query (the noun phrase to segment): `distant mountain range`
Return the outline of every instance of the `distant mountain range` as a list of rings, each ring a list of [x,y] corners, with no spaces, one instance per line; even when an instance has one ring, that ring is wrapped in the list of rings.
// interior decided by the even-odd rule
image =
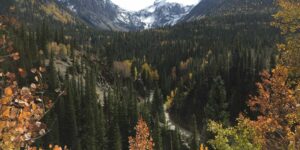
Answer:
[[[16,0],[0,0],[0,13],[6,13],[5,9],[7,9],[9,5],[14,5],[19,6],[16,10],[18,11],[18,15],[22,20],[22,16],[28,23],[32,22],[27,19],[38,18],[36,19],[49,18],[53,17],[56,21],[67,22],[73,22],[82,23],[89,26],[104,30],[129,31],[133,31],[154,28],[177,24],[201,19],[208,16],[222,16],[226,15],[228,16],[238,14],[240,15],[250,13],[271,13],[275,12],[276,8],[274,4],[276,0],[201,0],[200,3],[194,6],[185,6],[181,4],[168,2],[165,0],[156,0],[153,5],[136,12],[130,12],[119,7],[110,0],[42,0],[36,1],[30,0],[26,1]]]
[[[191,11],[193,7],[192,5],[186,6],[176,3],[171,3],[167,2],[164,0],[158,0],[151,6],[140,11],[131,14],[137,19],[142,22],[143,26],[144,29],[160,27],[168,25],[175,25],[180,19],[186,15]]]
[[[113,3],[109,0],[57,0],[58,3],[62,4],[71,11],[85,21],[91,25],[102,29],[111,30],[122,30],[122,31],[146,29],[160,27],[168,25],[173,25],[184,16],[186,15],[192,10],[193,6],[186,6],[176,3],[170,3],[165,0],[156,0],[154,4],[144,9],[137,12],[133,12],[127,11],[121,8]]]

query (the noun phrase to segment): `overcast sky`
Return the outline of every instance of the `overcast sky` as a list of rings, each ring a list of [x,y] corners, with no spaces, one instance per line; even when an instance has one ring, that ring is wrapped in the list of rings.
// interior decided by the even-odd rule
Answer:
[[[113,2],[122,8],[130,11],[137,11],[147,7],[148,6],[152,5],[153,4],[155,0],[112,0],[112,2]],[[165,0],[168,2],[175,2],[180,3],[185,5],[189,5],[196,4],[200,1],[198,0]]]

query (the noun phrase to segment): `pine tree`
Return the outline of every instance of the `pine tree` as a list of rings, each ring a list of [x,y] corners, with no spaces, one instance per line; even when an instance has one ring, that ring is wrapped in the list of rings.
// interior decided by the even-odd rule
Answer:
[[[163,100],[163,99],[160,89],[157,87],[154,92],[152,106],[151,105],[151,110],[152,116],[158,115],[160,121],[163,122],[165,121],[164,115]]]
[[[76,120],[78,128],[78,134],[80,133],[81,123],[82,123],[81,120],[81,114],[82,108],[81,110],[82,97],[84,97],[80,94],[82,94],[81,84],[80,82],[82,81],[76,81],[74,74],[71,81],[74,89],[74,106],[75,108]]]
[[[48,81],[49,89],[51,90],[55,90],[57,88],[58,84],[58,78],[57,73],[54,62],[55,57],[52,51],[50,55],[49,66],[49,83]]]
[[[40,41],[38,43],[40,44],[39,47],[42,51],[43,49],[44,54],[47,56],[48,56],[47,45],[48,40],[50,36],[49,35],[50,31],[49,33],[49,28],[45,20],[43,20],[41,30],[41,34]]]
[[[204,109],[206,120],[211,119],[217,121],[221,121],[224,125],[228,125],[229,123],[229,112],[226,110],[228,109],[227,96],[223,81],[221,78],[222,77],[219,77],[215,78],[212,86],[209,92],[208,101]]]
[[[65,144],[69,147],[76,150],[80,150],[81,148],[78,132],[78,129],[75,109],[74,102],[74,86],[69,80],[67,76],[65,80],[66,81],[65,83],[67,90],[67,95],[65,99],[65,116],[63,124],[67,127],[64,129],[66,134],[66,143],[63,144]]]
[[[112,150],[122,150],[122,139],[120,131],[119,125],[116,123],[113,129],[113,137]]]
[[[154,150],[162,150],[163,148],[163,146],[161,134],[161,130],[159,118],[156,114],[155,119],[154,125],[153,136],[153,140],[155,144],[154,148],[156,149]]]
[[[52,110],[46,115],[44,119],[46,124],[48,125],[48,129],[51,131],[44,136],[42,140],[43,146],[48,147],[49,144],[59,144],[60,139],[59,138],[60,132],[59,134],[59,129],[58,114],[57,116],[56,112],[53,107],[53,110]]]
[[[65,125],[64,121],[65,121],[64,119],[66,118],[65,113],[66,115],[65,110],[65,102],[63,98],[64,97],[61,97],[56,100],[58,100],[57,107],[57,113],[59,117],[58,116],[59,128],[59,138],[60,142],[59,145],[64,145],[66,142],[67,136],[65,130],[67,127]]]
[[[129,95],[127,103],[128,107],[127,106],[128,110],[129,122],[130,127],[128,128],[132,129],[134,126],[134,125],[138,120],[138,112],[137,103],[137,99],[134,93],[135,93],[133,89],[133,85],[129,86]],[[132,132],[134,131],[130,130],[131,132],[129,133],[134,133]]]
[[[93,97],[91,92],[92,92],[92,83],[91,71],[87,70],[86,72],[85,83],[85,90],[84,97],[82,97],[82,104],[81,102],[82,109],[81,118],[82,116],[81,125],[82,130],[81,133],[81,144],[83,149],[95,150],[96,148],[96,142],[95,135],[96,131],[95,126],[95,112],[93,108],[94,106],[93,107],[92,97]]]
[[[47,145],[51,143],[54,144],[59,144],[60,139],[59,136],[60,135],[59,128],[59,118],[61,117],[58,117],[58,107],[53,107],[50,111],[45,117],[45,121],[48,125],[49,130],[50,128],[50,133],[49,133],[43,138],[44,146],[49,146]],[[54,57],[53,53],[51,53],[49,62],[48,81],[49,90],[54,92],[58,85],[58,78],[56,69],[54,63]],[[56,97],[55,96],[52,92],[48,94],[52,97]],[[60,102],[58,102],[57,105],[60,105]],[[55,101],[59,101],[59,98],[58,100]]]
[[[107,141],[105,133],[106,133],[105,122],[105,117],[103,113],[103,109],[101,105],[99,105],[98,114],[96,120],[97,118],[96,131],[97,133],[96,134],[97,150],[106,150],[107,148]]]
[[[124,95],[122,99],[120,99],[118,106],[118,118],[119,126],[121,127],[120,130],[122,137],[122,146],[124,147],[128,147],[128,143],[127,138],[129,135],[129,123],[128,118],[129,120],[128,113],[127,104],[125,100],[126,100],[127,96],[126,98],[127,95]]]
[[[192,118],[193,121],[192,132],[193,133],[191,145],[191,149],[193,150],[197,150],[199,147],[199,135],[197,123],[196,117],[194,114]]]
[[[174,146],[173,145],[174,150],[180,150],[183,148],[181,146],[182,142],[181,144],[181,139],[179,131],[176,129],[174,133],[173,131],[173,138],[172,138],[174,142],[172,142]]]

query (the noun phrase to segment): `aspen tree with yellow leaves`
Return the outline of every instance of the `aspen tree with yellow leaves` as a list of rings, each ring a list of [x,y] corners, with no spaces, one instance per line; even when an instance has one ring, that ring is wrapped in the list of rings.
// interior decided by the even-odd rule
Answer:
[[[300,72],[300,20],[299,15],[300,17],[300,2],[297,0],[278,0],[279,10],[274,16],[275,21],[272,24],[273,26],[278,27],[281,31],[281,33],[284,37],[284,42],[280,44],[278,44],[278,47],[280,51],[280,58],[279,63],[280,63],[285,66],[291,71],[299,78]]]

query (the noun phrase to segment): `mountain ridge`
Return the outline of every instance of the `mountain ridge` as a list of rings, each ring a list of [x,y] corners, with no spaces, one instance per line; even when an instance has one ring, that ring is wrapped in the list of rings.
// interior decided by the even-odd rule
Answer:
[[[194,7],[190,5],[186,6],[176,3],[171,3],[164,0],[156,0],[153,5],[139,11],[135,12],[128,11],[119,7],[110,0],[87,0],[84,2],[81,0],[57,0],[58,3],[63,4],[67,8],[89,24],[95,27],[106,30],[116,30],[125,31],[140,30],[152,28],[162,27],[168,25],[173,25],[184,16]]]
[[[203,0],[191,10],[189,14],[182,18],[180,22],[193,21],[201,19],[204,17],[209,16],[223,16],[239,14],[260,13],[274,13],[276,9],[275,4],[275,0],[224,0]]]

